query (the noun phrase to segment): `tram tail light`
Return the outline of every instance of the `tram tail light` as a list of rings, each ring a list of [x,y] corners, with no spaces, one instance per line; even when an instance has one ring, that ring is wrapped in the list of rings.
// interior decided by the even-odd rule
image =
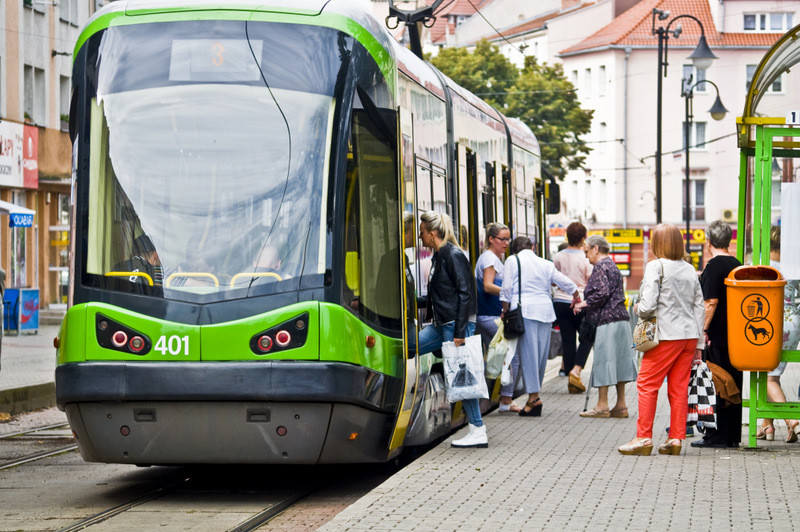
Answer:
[[[129,347],[132,351],[137,353],[141,351],[145,346],[145,342],[142,337],[137,335],[137,336],[132,337],[129,343]]]
[[[267,335],[262,335],[258,341],[258,348],[265,353],[270,351],[273,346],[273,342],[271,338]]]
[[[291,337],[290,333],[284,330],[280,330],[276,335],[275,340],[280,347],[284,347],[288,345],[291,341]]]

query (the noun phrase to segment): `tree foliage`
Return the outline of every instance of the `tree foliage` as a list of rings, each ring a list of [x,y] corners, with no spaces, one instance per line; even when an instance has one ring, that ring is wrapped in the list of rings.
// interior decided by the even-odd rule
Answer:
[[[571,82],[565,79],[561,65],[538,64],[535,58],[527,56],[525,64],[517,81],[510,89],[505,112],[508,116],[518,117],[532,129],[540,143],[543,163],[554,175],[562,179],[566,173],[566,169],[576,169],[582,166],[590,149],[580,137],[590,132],[593,110],[581,109],[574,87]]]
[[[431,60],[432,64],[461,86],[480,97],[492,105],[498,107],[504,106],[508,90],[519,77],[520,72],[505,56],[500,53],[498,48],[484,39],[477,44],[475,50],[471,53],[464,48],[444,48]]]
[[[582,166],[590,149],[580,137],[590,131],[593,111],[581,109],[574,87],[564,76],[562,65],[539,64],[534,57],[527,57],[523,69],[519,70],[500,52],[498,47],[482,39],[471,53],[463,48],[445,48],[431,60],[432,64],[457,83],[499,109],[507,116],[519,118],[531,128],[540,142],[543,164],[557,177],[563,179],[567,169],[576,169]]]

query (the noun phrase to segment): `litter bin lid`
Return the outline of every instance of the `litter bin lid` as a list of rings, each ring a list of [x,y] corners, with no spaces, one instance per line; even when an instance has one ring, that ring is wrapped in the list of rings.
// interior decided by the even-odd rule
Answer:
[[[787,281],[784,279],[780,271],[773,267],[764,265],[746,265],[735,268],[731,271],[724,281],[726,286],[749,287],[781,287],[785,286]]]

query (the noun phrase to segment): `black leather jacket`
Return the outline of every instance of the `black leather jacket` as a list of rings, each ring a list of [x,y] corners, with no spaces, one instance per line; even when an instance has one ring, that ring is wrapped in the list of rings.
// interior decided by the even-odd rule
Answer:
[[[435,326],[455,321],[454,338],[465,338],[468,318],[476,313],[477,309],[476,284],[469,261],[461,249],[448,242],[433,255],[430,278],[428,286],[428,306],[432,313]]]

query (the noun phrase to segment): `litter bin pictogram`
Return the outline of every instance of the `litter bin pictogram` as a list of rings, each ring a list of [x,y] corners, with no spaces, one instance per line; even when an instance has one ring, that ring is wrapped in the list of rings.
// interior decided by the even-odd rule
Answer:
[[[778,270],[769,266],[742,266],[732,270],[725,280],[727,295],[728,347],[731,364],[739,370],[748,371],[771,371],[777,367],[781,357],[783,330],[783,295],[786,281]]]

